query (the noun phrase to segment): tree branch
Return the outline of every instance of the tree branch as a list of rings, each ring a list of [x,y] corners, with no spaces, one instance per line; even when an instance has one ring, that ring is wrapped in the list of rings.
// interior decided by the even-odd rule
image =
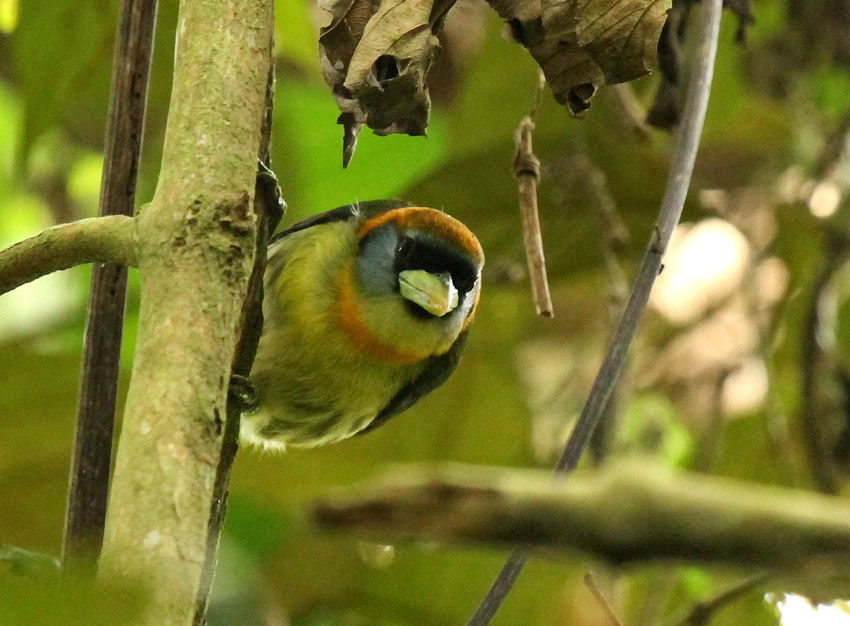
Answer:
[[[92,273],[77,412],[75,441],[67,499],[62,559],[64,572],[72,574],[76,567],[92,567],[97,560],[102,542],[106,514],[126,293],[127,267],[119,264],[95,265]],[[157,11],[158,0],[124,0],[117,30],[99,209],[99,215],[134,215],[137,176],[144,132],[145,110]]]
[[[130,577],[149,582],[154,594],[140,622],[148,626],[189,626],[204,602],[204,562],[211,557],[209,534],[227,414],[227,392],[245,298],[256,254],[258,223],[252,207],[265,106],[273,18],[271,0],[183,0],[180,5],[173,85],[160,175],[154,198],[137,216],[139,272],[142,287],[136,353],[115,464],[99,576],[102,580]]]
[[[496,547],[517,546],[542,552],[581,552],[617,565],[671,560],[730,564],[758,568],[776,568],[809,576],[804,564],[817,562],[819,567],[832,562],[846,575],[850,574],[850,521],[843,501],[806,491],[781,488],[693,474],[674,474],[651,465],[621,462],[588,476],[553,479],[544,471],[446,465],[399,470],[364,486],[353,496],[320,501],[314,509],[314,520],[325,529],[353,531],[379,541],[431,540]]]
[[[124,216],[109,216],[85,219],[52,227],[0,251],[0,295],[47,274],[86,263],[116,263],[128,266],[136,265],[135,219]]]
[[[275,84],[274,43],[273,38],[269,46],[269,73],[267,79],[265,109],[258,158],[263,165],[257,177],[254,201],[254,210],[259,226],[257,233],[257,253],[241,315],[240,332],[231,370],[232,375],[247,377],[250,373],[257,349],[263,325],[262,303],[264,292],[263,280],[267,259],[267,247],[269,236],[276,228],[282,216],[280,192],[276,180],[270,172],[263,169],[270,160],[270,136],[272,124]],[[241,418],[242,403],[230,393],[227,404],[227,417],[223,434],[222,448],[213,488],[213,503],[210,513],[207,540],[207,549],[193,624],[197,626],[206,626],[206,614],[217,562],[217,552],[220,536],[226,516],[230,475],[238,448],[239,429]]]
[[[661,261],[673,232],[680,218],[689,185],[707,107],[717,47],[722,0],[710,0],[703,3],[703,16],[698,44],[695,49],[695,67],[692,80],[688,88],[682,124],[678,132],[664,196],[655,229],[627,304],[582,412],[575,425],[555,469],[556,473],[568,472],[575,468],[603,414],[609,398],[623,368],[630,345],[649,298],[649,294],[661,267]],[[523,553],[514,553],[509,558],[469,622],[467,626],[487,626],[521,572],[525,559]]]

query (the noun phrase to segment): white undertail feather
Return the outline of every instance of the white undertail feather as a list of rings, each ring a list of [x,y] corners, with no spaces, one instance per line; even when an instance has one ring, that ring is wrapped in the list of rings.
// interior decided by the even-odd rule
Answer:
[[[281,453],[286,451],[286,444],[280,441],[260,436],[256,427],[258,422],[243,415],[240,424],[240,440],[247,442],[253,447],[258,448],[267,453]]]

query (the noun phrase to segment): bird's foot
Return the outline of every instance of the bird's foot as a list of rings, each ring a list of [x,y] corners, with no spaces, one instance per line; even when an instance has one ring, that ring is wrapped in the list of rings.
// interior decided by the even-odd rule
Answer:
[[[260,406],[260,396],[255,384],[249,377],[234,374],[231,377],[228,392],[228,397],[239,404],[240,412],[244,414],[248,414],[256,412]]]
[[[267,215],[270,228],[270,232],[273,232],[285,213],[287,207],[286,203],[283,199],[281,190],[276,175],[265,162],[259,159],[255,193],[260,203],[261,202],[266,215]]]

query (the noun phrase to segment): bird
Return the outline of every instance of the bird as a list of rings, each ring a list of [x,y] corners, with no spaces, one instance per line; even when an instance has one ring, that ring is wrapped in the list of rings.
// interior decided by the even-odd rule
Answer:
[[[267,449],[321,446],[374,430],[445,382],[458,365],[479,301],[484,254],[478,238],[461,222],[443,211],[395,199],[353,203],[310,217],[285,229],[271,239],[264,279],[263,326],[243,408],[240,439]]]

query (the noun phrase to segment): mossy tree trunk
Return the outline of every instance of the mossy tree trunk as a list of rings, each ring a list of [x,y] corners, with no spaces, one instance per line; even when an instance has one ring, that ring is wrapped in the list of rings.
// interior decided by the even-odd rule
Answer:
[[[144,623],[158,626],[191,624],[199,599],[215,475],[221,449],[230,367],[239,330],[240,315],[254,259],[257,223],[252,207],[269,67],[273,12],[271,0],[181,0],[173,87],[159,182],[152,202],[141,210],[136,221],[137,255],[142,291],[137,347],[115,466],[100,571],[101,578],[131,575],[150,582],[154,595]]]

